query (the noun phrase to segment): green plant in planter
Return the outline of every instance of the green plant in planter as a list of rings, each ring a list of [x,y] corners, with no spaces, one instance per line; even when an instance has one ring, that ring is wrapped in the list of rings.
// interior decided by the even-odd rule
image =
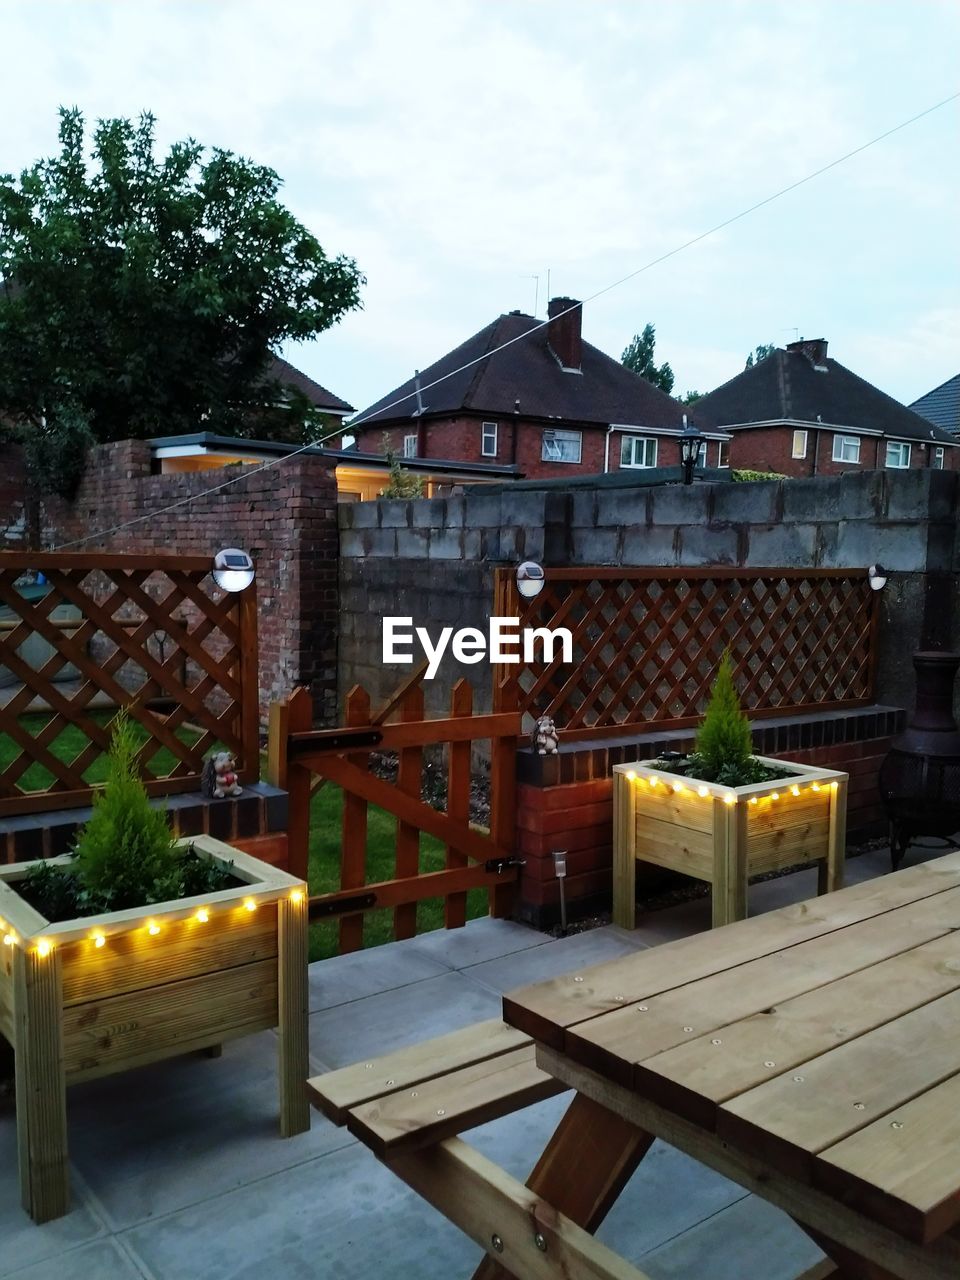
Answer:
[[[752,735],[749,722],[742,710],[734,682],[730,653],[725,651],[710,693],[709,702],[695,740],[694,752],[717,780],[724,769],[742,770],[752,758]]]
[[[78,834],[70,865],[40,862],[31,867],[18,887],[21,895],[50,922],[173,900],[225,887],[232,882],[230,867],[203,860],[177,845],[163,810],[152,807],[137,768],[138,737],[126,711],[120,711],[114,720],[106,786],[94,799],[92,816]]]

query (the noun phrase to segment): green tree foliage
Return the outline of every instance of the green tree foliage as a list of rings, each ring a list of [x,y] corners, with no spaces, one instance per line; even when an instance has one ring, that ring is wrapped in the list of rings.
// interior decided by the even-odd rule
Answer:
[[[156,154],[153,116],[99,121],[89,141],[80,110],[60,109],[60,153],[25,170],[18,180],[0,174],[0,406],[24,427],[55,435],[70,413],[85,417],[96,441],[201,430],[243,435],[282,403],[295,416],[298,407],[265,375],[270,355],[283,341],[312,339],[358,305],[363,278],[352,259],[328,256],[315,238],[277,199],[281,181],[272,170],[215,147],[208,151],[192,139],[174,144],[163,158]]]
[[[690,390],[681,397],[680,398],[680,403],[687,405],[691,405],[695,403],[704,396],[703,394],[696,390]]]
[[[753,352],[749,353],[746,359],[745,368],[751,368],[763,361],[775,352],[776,348],[775,344],[758,344]]]
[[[695,752],[710,772],[709,777],[725,781],[725,774],[733,770],[740,771],[749,761],[752,754],[752,738],[749,721],[742,711],[733,678],[732,664],[729,652],[725,652],[712,688],[709,702],[695,740]]]
[[[381,446],[389,471],[389,481],[382,494],[385,498],[400,499],[414,499],[423,497],[423,478],[405,470],[401,465],[399,457],[393,448],[389,434],[384,431]]]
[[[665,362],[658,367],[654,362],[655,340],[655,325],[647,322],[641,334],[636,335],[621,355],[621,363],[668,394],[672,391],[675,379],[670,363]]]

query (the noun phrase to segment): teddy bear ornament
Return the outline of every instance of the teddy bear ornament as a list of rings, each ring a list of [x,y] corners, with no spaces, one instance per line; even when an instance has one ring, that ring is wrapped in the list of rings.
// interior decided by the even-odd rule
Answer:
[[[201,790],[206,797],[221,798],[240,795],[243,788],[237,783],[236,763],[232,754],[228,752],[219,752],[208,757],[204,763],[201,778]]]
[[[538,718],[531,736],[532,747],[539,755],[558,754],[558,736],[554,721],[550,716],[545,715]]]

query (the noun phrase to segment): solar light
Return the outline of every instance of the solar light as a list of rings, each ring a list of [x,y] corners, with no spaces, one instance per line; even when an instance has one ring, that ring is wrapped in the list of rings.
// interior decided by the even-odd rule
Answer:
[[[881,564],[876,564],[869,567],[868,572],[868,577],[870,588],[874,591],[880,591],[885,587],[888,579],[888,573]]]
[[[564,882],[567,870],[566,863],[566,851],[555,851],[552,855],[554,860],[555,870],[559,884],[561,915],[561,926],[562,934],[565,935],[567,930],[567,919]]]
[[[217,586],[228,592],[239,592],[250,586],[254,579],[255,573],[252,559],[248,553],[238,548],[225,548],[215,555],[212,575]]]
[[[545,580],[545,575],[542,566],[532,561],[527,561],[520,564],[516,572],[516,580],[519,593],[526,598],[533,598],[542,590]]]

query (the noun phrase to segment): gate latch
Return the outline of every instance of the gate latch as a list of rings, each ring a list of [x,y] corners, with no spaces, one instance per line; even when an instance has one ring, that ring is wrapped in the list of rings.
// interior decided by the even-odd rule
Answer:
[[[501,874],[506,870],[525,866],[525,859],[521,859],[511,856],[488,859],[484,865],[485,871]]]

